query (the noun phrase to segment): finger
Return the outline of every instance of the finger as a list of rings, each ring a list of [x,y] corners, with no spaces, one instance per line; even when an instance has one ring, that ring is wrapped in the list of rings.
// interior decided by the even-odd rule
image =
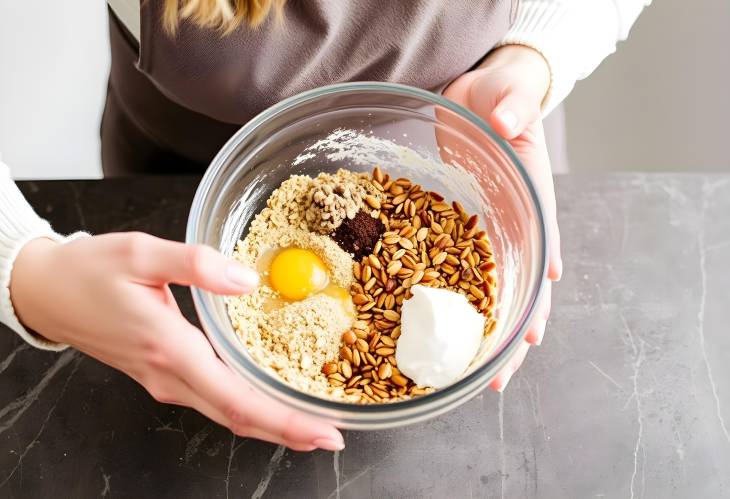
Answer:
[[[479,95],[489,95],[491,83],[487,78],[482,78],[475,81],[471,90],[471,99],[478,114],[487,117],[489,123],[499,135],[508,140],[513,139],[521,134],[528,125],[540,119],[540,99],[519,87],[508,89],[496,97],[496,104],[479,99]]]
[[[235,432],[238,436],[266,441],[272,443],[285,446],[293,450],[302,452],[314,450],[318,447],[310,442],[302,442],[295,440],[284,439],[279,436],[251,426],[244,426],[235,428]],[[190,389],[185,382],[181,380],[188,389],[182,405],[191,407],[220,425],[231,429],[231,422],[218,410]]]
[[[174,374],[162,371],[151,371],[147,369],[144,375],[140,373],[127,370],[126,374],[137,382],[157,401],[161,403],[178,405],[189,406],[188,400],[189,388]]]
[[[559,280],[562,274],[562,262],[560,248],[560,234],[557,219],[557,211],[553,178],[550,167],[550,162],[544,137],[542,123],[538,121],[529,125],[522,134],[510,142],[531,178],[540,198],[548,236],[548,279],[555,281]]]
[[[219,360],[201,333],[181,317],[177,317],[177,329],[186,331],[185,338],[175,351],[175,362],[184,380],[198,396],[209,404],[225,418],[226,425],[235,432],[244,431],[249,428],[255,428],[264,432],[283,442],[293,442],[312,445],[329,450],[341,450],[344,446],[344,440],[338,430],[332,425],[314,419],[284,406],[252,389],[246,382],[233,372]]]
[[[560,231],[557,219],[557,213],[552,176],[550,176],[550,192],[552,193],[548,202],[549,206],[547,209],[546,220],[548,228],[548,271],[547,276],[550,281],[560,281],[563,271],[563,266],[561,254]]]
[[[549,317],[551,312],[552,294],[552,282],[549,281],[545,283],[543,306],[541,313],[542,313],[542,317],[546,322]]]
[[[163,296],[164,296],[163,300],[164,304],[172,309],[177,312],[180,312],[179,305],[178,305],[170,288],[168,284],[162,287]]]
[[[541,344],[545,329],[546,325],[546,320],[540,315],[536,315],[531,322],[527,332],[525,336],[525,341],[532,345],[538,346]]]
[[[563,269],[560,246],[560,232],[557,219],[555,194],[552,176],[548,170],[547,174],[541,174],[542,180],[540,186],[540,193],[545,215],[545,222],[547,226],[548,265],[547,278],[552,281],[559,281],[562,275]]]
[[[230,427],[230,422],[218,411],[195,393],[185,381],[178,376],[158,371],[152,379],[142,380],[139,376],[129,375],[142,385],[155,400],[161,403],[170,404],[193,408],[215,422],[226,427]],[[279,445],[283,445],[296,451],[311,451],[317,447],[310,443],[284,439],[278,436],[254,427],[239,427],[235,433],[240,436],[267,441]]]
[[[318,447],[310,443],[306,443],[288,440],[284,440],[275,435],[256,428],[249,427],[239,434],[239,436],[261,440],[277,444],[278,445],[282,445],[292,450],[302,452],[308,452],[317,449]],[[333,450],[331,449],[323,449],[326,450]]]
[[[556,215],[554,190],[549,158],[540,119],[540,107],[544,95],[536,94],[534,88],[528,85],[520,86],[504,87],[496,83],[491,74],[479,71],[472,71],[458,78],[448,86],[444,92],[444,96],[470,109],[483,118],[504,138],[508,139],[532,177],[542,199],[549,238],[548,245],[548,277],[552,280],[559,280],[562,274],[562,262],[560,254],[560,238]],[[441,156],[446,163],[452,160],[451,155],[443,152],[455,148],[437,132],[437,139]],[[448,114],[444,112],[443,120],[448,119]],[[442,147],[446,141],[449,148]]]
[[[443,96],[465,107],[469,107],[470,105],[469,98],[471,86],[477,77],[477,73],[473,71],[463,74],[446,87],[443,93]]]
[[[197,384],[196,394],[207,400],[226,418],[228,427],[235,433],[263,439],[297,449],[316,447],[332,451],[344,449],[344,440],[335,427],[312,419],[302,414],[282,406],[255,391],[246,389],[241,380],[217,359],[213,359],[210,371],[218,371],[214,376],[206,378],[206,373],[201,369],[189,382]],[[225,385],[232,387],[241,387],[237,390],[220,390]],[[214,379],[223,380],[219,385]]]
[[[499,392],[503,392],[513,375],[523,362],[529,350],[529,344],[523,341],[507,364],[490,383],[489,387],[494,390]]]
[[[250,292],[258,285],[259,277],[254,270],[224,256],[212,248],[202,245],[190,245],[166,240],[143,234],[131,234],[126,237],[127,256],[134,278],[141,282],[154,284],[171,283],[186,285],[194,285],[219,294],[238,294]]]
[[[544,334],[547,320],[550,314],[551,302],[551,290],[552,282],[548,280],[543,283],[544,288],[540,303],[532,319],[524,340],[533,345],[539,346],[541,344]]]
[[[551,250],[551,255],[550,264],[548,270],[548,278],[552,281],[560,281],[563,271],[563,265],[560,253],[560,238],[559,229],[556,224],[552,232],[553,236],[550,244]]]

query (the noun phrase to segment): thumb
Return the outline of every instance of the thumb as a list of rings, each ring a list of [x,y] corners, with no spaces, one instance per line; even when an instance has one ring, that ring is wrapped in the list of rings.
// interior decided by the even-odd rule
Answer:
[[[537,121],[540,117],[540,99],[536,97],[526,89],[515,87],[507,90],[498,97],[491,112],[482,114],[499,135],[508,140],[513,139],[521,134],[529,124]],[[478,95],[489,82],[484,79],[475,83],[472,91]]]
[[[191,245],[166,240],[143,234],[129,236],[135,241],[130,245],[135,248],[130,253],[130,265],[134,280],[148,284],[156,284],[173,283],[183,285],[193,285],[219,294],[239,294],[251,292],[259,283],[259,275],[254,270],[226,257],[212,248],[204,245]]]

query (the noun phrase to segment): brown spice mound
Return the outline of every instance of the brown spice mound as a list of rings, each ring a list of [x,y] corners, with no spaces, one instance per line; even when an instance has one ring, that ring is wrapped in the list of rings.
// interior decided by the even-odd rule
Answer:
[[[384,224],[378,219],[372,217],[366,212],[361,210],[351,219],[344,219],[334,232],[332,237],[343,250],[354,255],[358,260],[369,254],[373,251],[375,245],[385,230]]]

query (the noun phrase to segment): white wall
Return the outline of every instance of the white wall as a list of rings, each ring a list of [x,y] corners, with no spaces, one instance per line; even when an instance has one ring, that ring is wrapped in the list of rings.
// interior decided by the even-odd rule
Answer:
[[[580,82],[566,103],[569,159],[574,170],[682,170],[686,171],[719,170],[730,171],[730,154],[727,147],[730,137],[730,0],[655,0],[636,22],[628,40],[620,45],[617,53],[609,57],[587,80]]]
[[[99,122],[105,92],[109,61],[106,16],[106,3],[101,0],[0,0],[0,153],[16,178],[100,177],[99,139]]]

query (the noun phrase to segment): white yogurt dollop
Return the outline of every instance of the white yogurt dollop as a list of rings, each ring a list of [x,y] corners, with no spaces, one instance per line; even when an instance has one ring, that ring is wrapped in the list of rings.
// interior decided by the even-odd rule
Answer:
[[[420,386],[425,387],[442,388],[460,379],[478,351],[483,335],[485,319],[467,300],[465,296],[450,290],[430,288],[421,285],[411,287],[412,297],[403,302],[401,313],[401,332],[395,353],[398,369]]]

